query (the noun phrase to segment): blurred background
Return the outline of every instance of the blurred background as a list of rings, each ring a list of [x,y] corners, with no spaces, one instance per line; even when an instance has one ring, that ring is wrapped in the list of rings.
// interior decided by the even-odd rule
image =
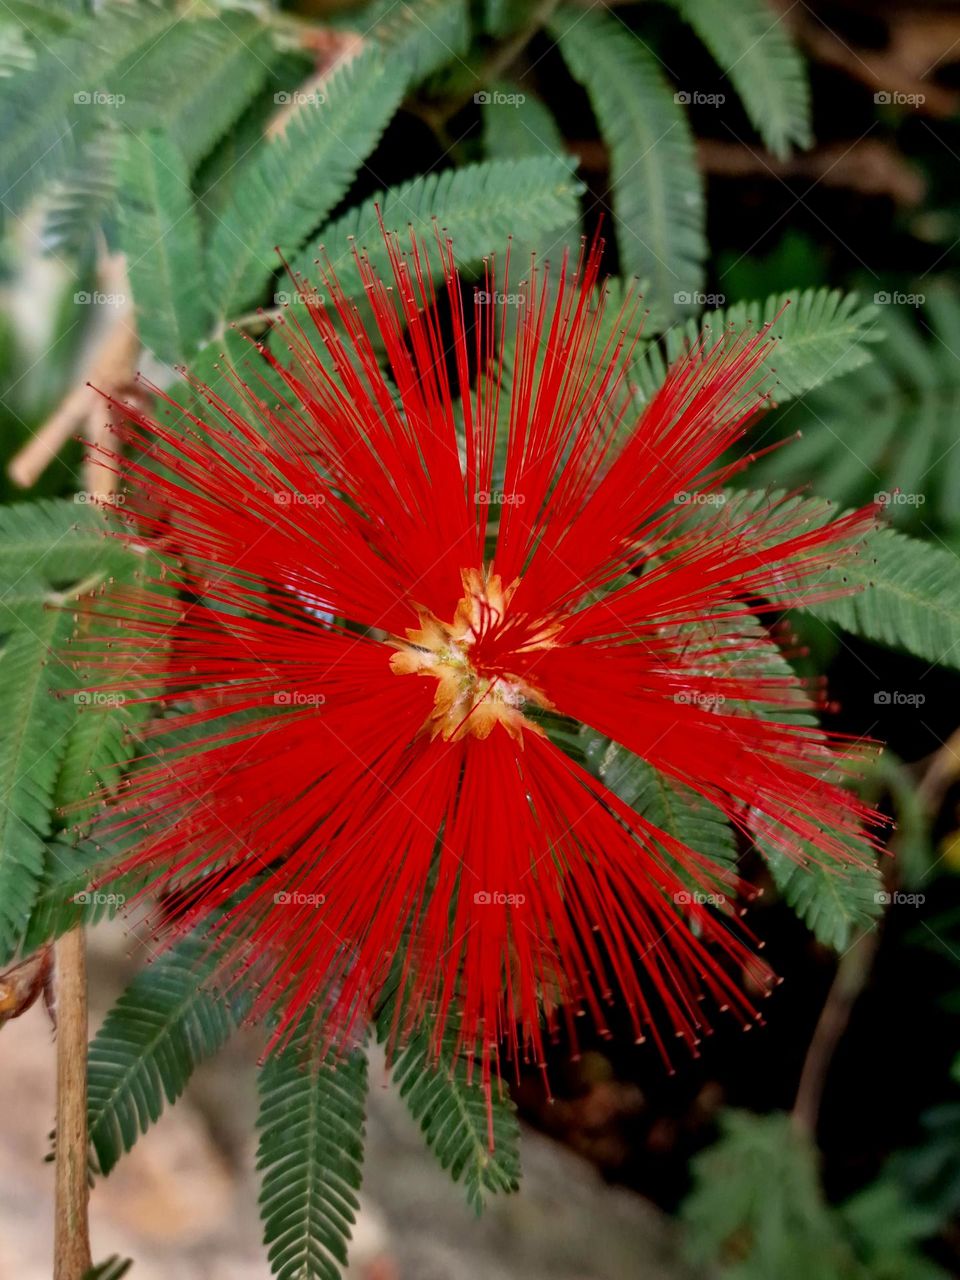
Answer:
[[[834,380],[773,410],[749,442],[754,449],[799,432],[802,438],[758,461],[749,483],[801,487],[848,506],[880,495],[896,528],[960,552],[960,3],[741,1],[585,4],[478,3],[103,4],[6,2],[0,5],[2,240],[0,247],[0,500],[10,502],[88,491],[80,441],[103,429],[86,380],[130,394],[136,369],[168,387],[180,362],[208,372],[239,328],[260,337],[286,286],[271,264],[274,243],[306,252],[320,226],[352,231],[351,212],[388,187],[481,164],[541,156],[560,211],[543,230],[521,184],[487,182],[458,198],[493,240],[516,213],[518,243],[554,253],[606,218],[608,270],[650,284],[651,337],[719,308],[820,286],[859,293],[856,331],[870,351]],[[784,640],[798,670],[828,673],[829,727],[889,744],[863,791],[899,824],[883,869],[883,913],[832,941],[797,917],[748,853],[743,866],[764,892],[749,919],[782,983],[749,1037],[722,1024],[695,1059],[678,1056],[672,1075],[622,1018],[611,1039],[555,1046],[549,1099],[539,1074],[524,1074],[511,1090],[525,1125],[523,1188],[476,1220],[430,1158],[375,1063],[365,1180],[349,1275],[374,1280],[643,1278],[934,1280],[960,1270],[960,674],[796,618]],[[193,1075],[185,1093],[91,1196],[95,1254],[131,1256],[141,1280],[267,1280],[256,1210],[254,1070],[262,1039],[247,1031]],[[39,1002],[0,1033],[0,1280],[39,1280],[49,1274],[54,1056],[50,1019]],[[309,141],[296,133],[336,64],[363,56],[373,43],[410,70],[381,122],[346,114],[336,123],[347,150],[361,150],[339,194],[310,211]],[[236,186],[252,151],[278,137],[304,162],[307,194],[290,189],[280,221],[251,212],[236,283],[229,280]],[[115,920],[90,930],[93,1029],[145,958],[137,936]],[[188,270],[194,233],[211,246],[210,299],[188,312],[153,299],[158,277]],[[173,154],[182,160],[191,198],[170,194],[133,250],[123,235],[148,179],[162,184]],[[651,232],[657,180],[676,184],[677,211]],[[123,152],[128,134],[149,138],[149,155]],[[409,201],[444,200],[443,178]]]

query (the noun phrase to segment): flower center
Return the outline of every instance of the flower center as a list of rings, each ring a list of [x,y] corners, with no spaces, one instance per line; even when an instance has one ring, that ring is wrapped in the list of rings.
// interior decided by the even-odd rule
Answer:
[[[522,742],[522,729],[543,732],[523,715],[522,709],[527,702],[547,708],[552,704],[533,683],[478,658],[481,649],[488,650],[490,635],[500,627],[517,582],[504,589],[499,575],[473,569],[462,571],[464,593],[449,624],[424,611],[420,612],[421,627],[407,630],[407,641],[393,640],[398,650],[391,656],[390,667],[397,674],[429,675],[438,681],[433,708],[424,726],[433,738],[440,734],[447,742],[471,735],[484,740],[498,723],[515,739]],[[523,643],[524,650],[550,647],[557,627],[546,626]]]

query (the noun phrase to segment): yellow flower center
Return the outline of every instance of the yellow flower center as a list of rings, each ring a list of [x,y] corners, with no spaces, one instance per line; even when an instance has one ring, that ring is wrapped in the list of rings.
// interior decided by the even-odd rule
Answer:
[[[498,723],[521,744],[523,729],[543,732],[521,712],[526,702],[549,708],[550,702],[534,684],[509,672],[478,670],[472,657],[479,638],[501,623],[517,582],[504,589],[499,575],[473,569],[462,571],[464,593],[449,624],[424,611],[420,612],[421,627],[407,630],[407,641],[393,640],[398,651],[391,656],[390,667],[397,674],[429,675],[438,681],[434,705],[424,727],[433,738],[440,734],[448,742],[472,735],[484,740]],[[545,625],[523,643],[524,650],[551,647],[558,625]]]

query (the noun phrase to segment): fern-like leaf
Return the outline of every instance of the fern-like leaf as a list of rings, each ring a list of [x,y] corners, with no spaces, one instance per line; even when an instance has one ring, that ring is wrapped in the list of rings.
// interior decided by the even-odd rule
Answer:
[[[733,7],[722,0],[669,0],[703,41],[735,88],[752,123],[771,152],[782,159],[787,158],[793,146],[807,147],[811,144],[810,93],[806,69],[785,28],[783,16],[762,0],[739,0]]]
[[[700,286],[706,252],[704,190],[690,130],[684,113],[653,55],[616,18],[591,10],[585,13],[563,9],[550,22],[551,31],[573,76],[585,86],[610,154],[610,186],[621,273],[649,281],[652,301],[670,313]]]
[[[206,946],[194,937],[188,937],[141,972],[114,1004],[90,1045],[88,1067],[88,1129],[100,1172],[108,1174],[120,1158],[159,1117],[166,1102],[173,1104],[181,1095],[192,1072],[201,1061],[213,1055],[225,1042],[235,1025],[228,1001],[203,985],[213,965]]]
[[[421,177],[379,194],[325,228],[317,247],[324,246],[346,292],[359,289],[359,278],[352,256],[351,235],[359,247],[368,247],[372,264],[384,274],[390,269],[379,235],[375,204],[379,203],[387,229],[406,228],[408,224],[426,242],[425,247],[434,266],[433,219],[451,234],[458,263],[465,265],[476,262],[489,252],[503,253],[509,234],[524,242],[537,243],[545,253],[578,219],[577,199],[582,189],[565,162],[551,157],[533,157],[515,161],[491,161]],[[316,249],[303,255],[298,265],[305,277],[314,276]]]
[[[432,1031],[424,1026],[400,1049],[393,1066],[393,1079],[413,1118],[419,1123],[427,1143],[441,1165],[455,1181],[463,1183],[468,1203],[480,1214],[489,1195],[513,1192],[518,1188],[520,1174],[519,1129],[512,1101],[494,1086],[489,1102],[479,1082],[479,1068],[471,1074],[465,1057],[454,1053],[455,1035],[449,1030],[438,1054],[434,1048]],[[396,995],[386,1001],[377,1022],[378,1039],[390,1043],[396,1011]]]
[[[388,59],[401,61],[407,65],[409,83],[416,84],[446,64],[464,58],[470,42],[469,6],[465,0],[406,0],[398,5],[397,0],[380,0],[363,12],[361,20],[367,35],[376,41]]]
[[[704,335],[708,345],[718,341],[728,329],[735,334],[749,328],[754,330],[775,321],[771,336],[777,342],[766,361],[758,387],[770,393],[778,404],[798,396],[871,360],[871,344],[883,338],[874,307],[859,302],[856,294],[821,288],[740,303],[705,313],[699,320],[692,319],[670,328],[659,345],[649,347],[635,374],[640,394],[648,399],[665,378],[668,365]]]
[[[883,645],[913,654],[931,663],[960,668],[960,566],[955,554],[883,527],[865,536],[857,555],[844,558],[841,578],[851,589],[849,594],[817,603],[809,608],[816,616],[841,629]],[[734,521],[753,510],[762,509],[778,496],[756,491],[730,493],[723,509],[723,518]],[[834,518],[838,511],[828,500],[795,497],[788,500],[812,529]],[[786,593],[776,602],[786,608],[797,607],[791,593]]]
[[[848,948],[856,932],[870,927],[883,910],[882,880],[877,866],[848,865],[842,868],[817,861],[815,854],[806,863],[797,863],[779,851],[766,845],[762,837],[758,842],[779,892],[785,901],[822,944],[842,953]]]
[[[260,1109],[258,1123],[260,1134],[257,1163],[262,1182],[260,1206],[271,1270],[278,1280],[338,1280],[347,1262],[347,1246],[358,1207],[357,1192],[361,1182],[368,1061],[362,1048],[319,1062],[311,1051],[308,1035],[301,1035],[267,1060],[259,1075]]]
[[[216,227],[210,247],[210,272],[214,301],[221,314],[229,315],[258,298],[276,265],[275,247],[293,254],[344,194],[397,108],[406,85],[405,64],[384,62],[375,48],[335,72],[322,86],[322,101],[298,104],[283,134],[258,147],[238,177],[231,202]]]
[[[737,858],[736,840],[731,826],[723,813],[688,787],[669,778],[650,764],[618,744],[592,730],[583,728],[581,736],[586,761],[595,774],[619,797],[655,826],[690,848],[711,858],[721,866],[731,866]]]
[[[186,160],[191,171],[210,151],[261,88],[268,74],[268,60],[260,51],[268,38],[268,31],[252,14],[227,10],[212,18],[191,18],[188,11],[163,39],[152,46],[143,56],[132,58],[119,71],[125,98],[123,123],[127,129],[162,131]]]
[[[0,147],[0,178],[5,204],[15,212],[22,208],[48,178],[63,171],[63,165],[77,154],[78,149],[105,125],[105,115],[117,105],[95,99],[97,94],[118,95],[119,72],[129,55],[154,43],[177,19],[176,11],[149,4],[107,3],[95,20],[73,23],[57,37],[42,41],[34,64],[15,75],[0,79],[0,113],[5,121]]]
[[[0,591],[0,682],[6,691],[5,713],[0,728],[0,954],[11,954],[19,944],[30,917],[43,873],[44,842],[53,830],[54,788],[72,717],[72,705],[57,695],[68,687],[72,675],[59,654],[68,641],[73,625],[69,614],[37,603],[11,610]]]
[[[188,359],[199,344],[207,328],[206,295],[202,265],[199,222],[193,206],[186,163],[174,142],[163,132],[152,131],[140,137],[128,136],[120,153],[119,170],[121,243],[126,255],[140,332],[144,341],[160,359],[171,363]]]
[[[484,149],[488,159],[507,160],[546,154],[566,160],[566,147],[562,133],[548,107],[537,96],[511,81],[495,81],[485,93],[483,100],[483,127]]]
[[[955,424],[960,408],[960,367],[953,353],[960,338],[960,299],[953,290],[941,285],[928,292],[925,306],[917,314],[928,329],[927,341],[912,315],[892,303],[875,307],[886,334],[875,360],[786,411],[776,423],[779,433],[802,433],[802,438],[762,460],[750,471],[751,481],[782,483],[811,482],[815,492],[844,505],[859,505],[882,493],[890,520],[902,529],[931,524],[952,532],[960,523],[960,449],[955,448]],[[897,296],[878,294],[880,300]]]

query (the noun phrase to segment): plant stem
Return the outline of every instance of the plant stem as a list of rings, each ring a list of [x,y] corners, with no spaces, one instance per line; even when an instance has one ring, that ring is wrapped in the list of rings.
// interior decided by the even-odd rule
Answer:
[[[79,926],[60,938],[55,945],[56,969],[57,1062],[55,1190],[54,1280],[79,1280],[92,1265],[89,1238],[88,1207],[87,1062],[87,991],[84,929]]]
[[[804,1063],[792,1115],[794,1126],[815,1141],[820,1106],[828,1072],[835,1052],[846,1030],[855,1003],[867,983],[879,945],[880,930],[876,927],[858,938],[841,958],[814,1032]]]

